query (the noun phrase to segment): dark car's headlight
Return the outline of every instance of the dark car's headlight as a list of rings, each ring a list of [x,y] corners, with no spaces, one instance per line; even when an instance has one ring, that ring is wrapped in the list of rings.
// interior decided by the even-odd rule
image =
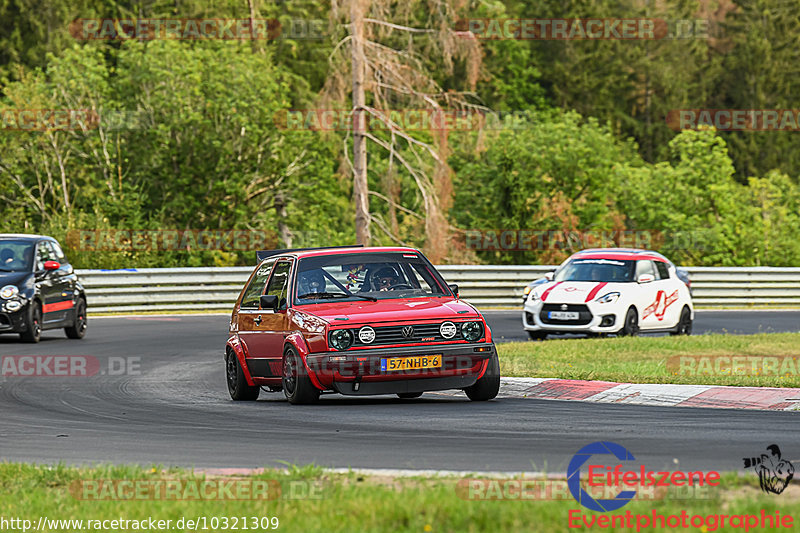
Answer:
[[[463,338],[468,341],[473,342],[479,340],[483,335],[483,327],[481,322],[464,322],[461,327],[461,333]]]
[[[354,336],[352,332],[346,329],[337,330],[331,331],[329,335],[329,342],[332,347],[338,350],[344,350],[352,346],[354,340]]]
[[[5,299],[10,299],[15,297],[19,294],[19,290],[17,286],[13,285],[5,285],[0,291],[0,298]]]

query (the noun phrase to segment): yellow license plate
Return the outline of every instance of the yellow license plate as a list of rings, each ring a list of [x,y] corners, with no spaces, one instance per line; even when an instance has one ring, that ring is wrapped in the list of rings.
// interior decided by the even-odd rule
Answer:
[[[440,368],[442,356],[439,354],[437,355],[416,356],[388,358],[381,359],[381,371],[395,371],[408,370],[427,369]]]

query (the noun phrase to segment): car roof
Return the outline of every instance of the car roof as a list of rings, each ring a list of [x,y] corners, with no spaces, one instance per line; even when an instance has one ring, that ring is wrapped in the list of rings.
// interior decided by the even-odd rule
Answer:
[[[660,253],[650,250],[631,248],[596,248],[578,251],[570,258],[588,258],[626,260],[651,260],[670,263],[668,259]]]
[[[337,248],[327,248],[300,250],[294,251],[288,250],[266,258],[264,259],[269,259],[279,257],[295,257],[300,258],[320,256],[344,254],[390,253],[395,252],[400,252],[420,254],[419,250],[407,247],[345,247]]]
[[[33,241],[36,240],[46,239],[55,241],[55,239],[51,237],[47,236],[31,234],[12,234],[0,233],[0,239],[6,239],[29,240]]]

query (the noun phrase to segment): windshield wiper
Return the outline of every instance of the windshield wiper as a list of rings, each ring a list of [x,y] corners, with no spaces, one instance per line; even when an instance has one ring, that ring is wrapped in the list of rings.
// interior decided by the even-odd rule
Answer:
[[[329,299],[341,297],[352,297],[361,298],[370,301],[377,301],[377,298],[361,295],[355,294],[350,292],[344,293],[318,292],[320,293],[309,293],[297,296],[300,299]]]
[[[8,272],[12,272],[15,270],[8,268],[0,267],[0,271]]]

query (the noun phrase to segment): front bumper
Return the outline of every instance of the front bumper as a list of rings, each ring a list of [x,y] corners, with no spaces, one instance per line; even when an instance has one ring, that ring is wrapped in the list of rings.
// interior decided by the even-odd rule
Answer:
[[[526,300],[522,315],[523,328],[527,331],[557,333],[610,333],[618,331],[623,325],[625,310],[615,302],[602,304],[597,302],[577,303],[547,302]],[[578,312],[580,317],[576,320],[561,320],[548,318],[549,311],[559,311]],[[567,308],[563,309],[564,304]]]
[[[309,369],[324,387],[346,395],[360,395],[410,393],[451,389],[462,389],[473,385],[485,370],[488,361],[497,354],[493,343],[471,343],[464,344],[410,346],[309,354],[306,359]],[[441,354],[441,368],[421,370],[387,371],[381,370],[381,359],[392,357],[423,357]],[[344,356],[346,360],[334,360]]]
[[[22,307],[19,310],[12,312],[7,311],[2,303],[4,301],[0,301],[0,333],[20,333],[26,331],[27,327],[28,307],[28,303],[23,303]]]

